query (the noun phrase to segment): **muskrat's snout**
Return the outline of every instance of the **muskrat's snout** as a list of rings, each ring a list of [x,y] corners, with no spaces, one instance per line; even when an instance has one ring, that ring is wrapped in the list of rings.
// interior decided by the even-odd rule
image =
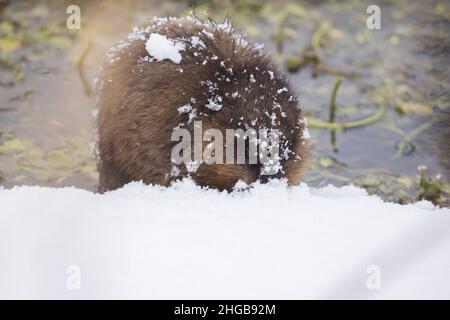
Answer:
[[[208,187],[220,190],[220,191],[225,190],[229,192],[233,191],[235,186],[238,181],[241,181],[249,185],[257,181],[258,180],[260,171],[259,166],[255,165],[241,164],[220,164],[218,165],[215,164],[211,165],[201,165],[193,177],[194,181],[199,185],[204,187]]]

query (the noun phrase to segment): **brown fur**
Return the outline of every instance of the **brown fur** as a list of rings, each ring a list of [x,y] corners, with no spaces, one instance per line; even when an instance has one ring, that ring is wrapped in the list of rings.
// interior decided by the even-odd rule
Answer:
[[[288,159],[282,161],[284,173],[280,173],[275,177],[287,177],[289,184],[298,184],[305,163],[307,144],[303,137],[304,123],[297,121],[302,118],[302,113],[288,83],[275,69],[270,58],[249,45],[242,44],[228,32],[211,23],[199,25],[185,19],[153,27],[149,32],[162,34],[172,39],[183,37],[187,39],[197,35],[205,45],[205,49],[194,48],[186,45],[180,65],[169,60],[159,61],[143,61],[138,59],[148,56],[143,40],[129,40],[126,47],[117,47],[110,62],[105,65],[99,102],[98,131],[100,186],[101,191],[116,189],[131,181],[142,181],[147,184],[169,185],[173,181],[189,174],[181,164],[179,176],[171,176],[171,151],[176,142],[171,141],[172,130],[181,123],[186,123],[183,127],[193,133],[193,121],[188,124],[188,114],[179,114],[177,109],[194,98],[197,111],[196,121],[202,120],[203,130],[214,128],[221,130],[225,139],[225,129],[245,129],[244,124],[250,125],[251,121],[258,120],[253,128],[279,128],[285,135],[284,140],[300,159],[291,154]],[[239,179],[251,183],[259,178],[260,165],[202,164],[191,176],[198,185],[230,191]],[[223,107],[216,112],[206,107],[209,92],[201,82],[209,80],[218,84],[217,92],[223,99]],[[276,114],[276,126],[272,125],[271,120],[264,112]],[[282,118],[280,109],[273,106],[275,98],[286,115]],[[204,33],[203,29],[215,35],[213,40]],[[241,95],[234,99],[230,94],[237,91]],[[287,92],[276,93],[283,87],[289,88]],[[274,79],[269,75],[268,70],[274,70]],[[250,73],[254,75],[255,83],[250,81]],[[207,64],[201,64],[207,58]],[[232,72],[226,69],[232,67]],[[211,59],[215,54],[216,60]]]

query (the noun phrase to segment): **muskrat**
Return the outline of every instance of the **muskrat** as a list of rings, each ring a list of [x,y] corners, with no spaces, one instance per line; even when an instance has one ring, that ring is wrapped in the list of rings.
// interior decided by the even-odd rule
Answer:
[[[309,136],[299,103],[287,79],[280,74],[269,55],[262,52],[260,46],[247,42],[242,34],[236,31],[227,19],[220,24],[211,20],[203,21],[196,17],[155,19],[152,25],[143,29],[135,29],[126,40],[119,43],[108,54],[99,88],[98,139],[100,186],[101,192],[118,188],[131,181],[142,181],[146,184],[169,185],[175,180],[190,176],[197,185],[231,191],[238,181],[249,184],[258,180],[265,182],[271,178],[286,178],[289,184],[298,184],[306,162]],[[262,175],[262,163],[244,164],[199,163],[193,168],[187,164],[174,165],[171,156],[172,150],[178,142],[171,139],[174,128],[183,128],[194,135],[194,121],[201,121],[203,134],[207,128],[214,128],[226,135],[226,129],[278,129],[280,133],[278,162],[279,170],[271,176]],[[165,52],[166,48],[158,48],[162,39],[163,44],[171,44],[171,52]]]

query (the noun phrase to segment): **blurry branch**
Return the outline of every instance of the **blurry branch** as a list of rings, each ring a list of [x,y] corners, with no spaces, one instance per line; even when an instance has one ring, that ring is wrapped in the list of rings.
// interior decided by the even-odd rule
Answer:
[[[335,121],[335,115],[337,107],[336,100],[337,92],[343,80],[342,78],[338,78],[336,81],[333,89],[331,98],[330,103],[330,110],[329,121],[330,123],[334,123]]]
[[[354,71],[348,71],[338,68],[326,65],[322,63],[320,63],[316,65],[316,69],[319,73],[323,73],[342,77],[351,78],[357,78],[361,76],[362,75],[358,72]]]
[[[342,78],[338,78],[335,83],[333,90],[332,95],[330,102],[330,106],[329,123],[334,123],[335,121],[335,115],[337,107],[336,100],[337,92],[343,80]],[[336,137],[336,131],[332,130],[330,134],[331,134],[331,145],[334,152],[338,152]]]
[[[325,171],[321,171],[320,174],[320,175],[324,177],[333,179],[346,183],[348,183],[352,181],[352,179],[344,176],[339,175],[329,172]]]
[[[314,51],[319,58],[320,56],[321,47],[320,49],[322,37],[323,38],[329,31],[329,25],[322,22],[314,33],[311,40],[311,46]]]
[[[87,96],[91,96],[93,92],[93,89],[92,89],[89,81],[88,81],[84,71],[84,62],[86,58],[92,47],[92,41],[90,38],[86,47],[77,61],[77,70],[81,81],[85,92]]]
[[[275,35],[275,42],[277,49],[277,53],[282,54],[283,53],[285,37],[285,31],[289,18],[289,13],[286,13],[279,23],[277,32]]]
[[[393,126],[386,126],[385,128],[402,136],[402,140],[398,143],[397,151],[394,157],[395,160],[395,158],[399,158],[402,156],[406,153],[408,153],[406,150],[407,146],[411,146],[410,147],[412,151],[416,148],[412,140],[417,136],[431,127],[432,123],[433,122],[429,121],[422,124],[410,132],[409,133],[405,133],[404,131],[397,127]]]
[[[380,106],[377,112],[365,118],[358,120],[339,123],[331,123],[312,117],[308,117],[308,124],[312,127],[323,129],[334,130],[340,130],[354,128],[368,125],[376,122],[380,120],[384,114],[385,110],[384,106]]]
[[[289,72],[298,72],[302,67],[310,65],[312,66],[314,71],[313,74],[315,76],[320,73],[328,74],[348,78],[356,78],[361,76],[360,72],[349,71],[339,68],[327,65],[323,60],[321,47],[326,43],[330,43],[330,36],[333,32],[333,27],[329,22],[320,21],[319,25],[311,38],[311,43],[309,47],[304,50],[301,56],[297,57],[292,57],[285,60],[285,66]]]
[[[385,109],[383,105],[380,106],[378,111],[374,114],[360,120],[351,121],[339,123],[334,122],[335,118],[335,114],[337,109],[337,105],[336,100],[338,90],[343,80],[342,78],[338,78],[334,86],[330,103],[330,115],[329,122],[324,121],[313,117],[309,117],[308,120],[309,125],[312,127],[331,130],[340,130],[359,127],[368,125],[376,122],[381,119],[384,114]]]
[[[427,122],[421,125],[409,133],[405,136],[405,139],[411,140],[421,133],[426,130],[430,127],[431,127],[431,121],[429,122]]]

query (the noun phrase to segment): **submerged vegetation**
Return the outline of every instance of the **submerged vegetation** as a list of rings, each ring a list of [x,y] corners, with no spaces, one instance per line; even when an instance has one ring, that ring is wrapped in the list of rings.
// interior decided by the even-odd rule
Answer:
[[[252,40],[264,43],[266,50],[274,55],[278,65],[288,73],[307,113],[313,144],[311,168],[304,181],[313,186],[354,184],[389,201],[407,203],[425,199],[442,206],[450,205],[449,162],[450,154],[436,144],[436,139],[446,139],[435,125],[436,110],[450,113],[450,93],[450,78],[442,76],[442,63],[437,62],[435,54],[420,53],[422,44],[415,35],[424,31],[416,23],[430,13],[449,17],[450,1],[411,2],[406,0],[382,1],[382,30],[369,30],[366,26],[366,3],[362,1],[307,1],[205,0],[196,2],[195,13],[201,17],[209,16],[217,21],[228,15],[237,28],[244,30]],[[0,3],[0,180],[7,187],[17,184],[72,185],[94,189],[98,180],[90,145],[93,135],[91,112],[93,102],[90,97],[92,80],[96,77],[104,53],[110,45],[126,35],[134,25],[147,23],[149,18],[156,15],[185,15],[192,9],[189,2],[132,1],[128,4],[104,1],[81,1],[82,15],[82,30],[67,30],[65,23],[65,2],[55,0],[44,3],[29,1],[18,2],[8,1]],[[119,13],[120,23],[110,24]]]

